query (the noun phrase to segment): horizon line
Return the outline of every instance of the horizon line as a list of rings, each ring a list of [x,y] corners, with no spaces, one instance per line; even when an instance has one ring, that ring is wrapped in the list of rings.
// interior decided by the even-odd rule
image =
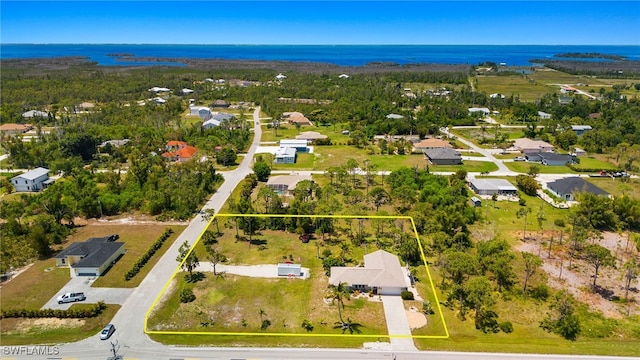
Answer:
[[[0,42],[0,46],[7,45],[131,45],[135,46],[152,45],[181,46],[621,46],[640,47],[640,44],[301,44],[266,44],[256,43],[258,44],[244,43],[177,43],[132,43],[110,42],[91,43],[85,42],[45,42],[41,43],[33,42]]]

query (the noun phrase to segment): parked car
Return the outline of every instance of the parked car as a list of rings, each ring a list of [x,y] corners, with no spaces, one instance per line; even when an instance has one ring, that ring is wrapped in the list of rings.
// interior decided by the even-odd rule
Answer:
[[[100,339],[103,340],[107,340],[115,331],[115,326],[112,324],[107,324],[102,330],[100,333]]]
[[[119,235],[117,234],[113,234],[108,236],[107,235],[107,240],[111,242],[111,241],[115,241],[119,239]]]
[[[86,297],[84,293],[80,292],[76,293],[66,293],[62,295],[60,295],[57,299],[58,303],[60,304],[72,302],[82,301],[86,300]]]
[[[515,157],[513,161],[525,161],[527,160],[523,157]]]

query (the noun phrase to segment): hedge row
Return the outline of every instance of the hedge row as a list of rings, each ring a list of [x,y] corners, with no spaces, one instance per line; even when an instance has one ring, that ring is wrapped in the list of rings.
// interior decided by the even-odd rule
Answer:
[[[128,281],[138,274],[142,268],[151,258],[162,246],[165,241],[170,237],[173,232],[172,228],[167,228],[163,233],[151,246],[146,253],[141,256],[132,267],[130,270],[125,273],[124,277],[125,281]]]
[[[55,309],[14,309],[2,310],[0,313],[0,319],[5,318],[80,318],[92,318],[97,316],[103,312],[107,307],[107,306],[104,302],[100,301],[89,308],[63,310]]]
[[[600,173],[599,172],[603,170],[602,168],[587,168],[578,166],[571,164],[566,165],[573,170],[577,172]],[[610,173],[620,172],[621,170],[603,169]]]

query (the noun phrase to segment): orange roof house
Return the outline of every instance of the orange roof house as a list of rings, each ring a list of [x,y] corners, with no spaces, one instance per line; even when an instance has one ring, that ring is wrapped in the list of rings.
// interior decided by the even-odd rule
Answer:
[[[428,138],[414,144],[414,148],[421,150],[423,149],[446,148],[453,148],[453,147],[448,141],[435,138]]]
[[[188,145],[183,141],[177,141],[169,141],[166,146],[167,151],[162,154],[163,157],[168,159],[172,161],[182,162],[187,161],[193,157],[197,151],[195,147]]]

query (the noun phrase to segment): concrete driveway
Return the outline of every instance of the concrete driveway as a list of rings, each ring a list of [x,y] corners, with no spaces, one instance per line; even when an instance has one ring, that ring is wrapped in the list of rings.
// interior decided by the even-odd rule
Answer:
[[[416,351],[417,349],[414,344],[409,324],[404,307],[402,298],[400,296],[388,295],[381,295],[387,327],[390,338],[391,346],[393,350],[404,351]]]
[[[95,279],[87,277],[77,277],[71,279],[63,288],[46,303],[42,308],[59,309],[65,310],[70,308],[73,303],[58,304],[57,297],[65,293],[74,292],[85,292],[86,300],[79,303],[84,303],[93,304],[102,301],[108,304],[117,304],[122,305],[133,291],[133,288],[96,288],[90,287]]]

